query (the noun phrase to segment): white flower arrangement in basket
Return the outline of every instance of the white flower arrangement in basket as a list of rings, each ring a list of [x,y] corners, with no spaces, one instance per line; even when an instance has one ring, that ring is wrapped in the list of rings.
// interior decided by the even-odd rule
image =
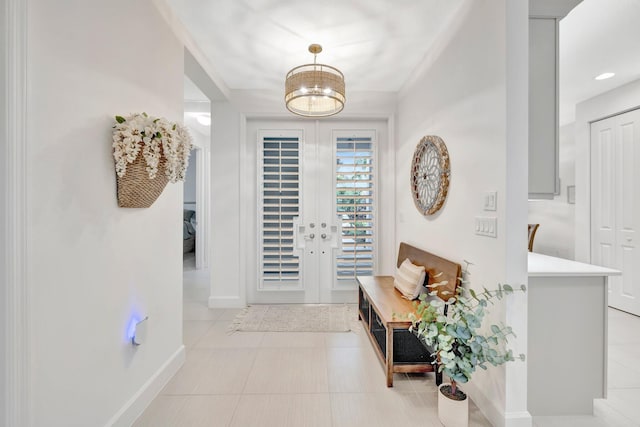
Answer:
[[[112,142],[115,165],[117,186],[118,206],[129,208],[147,208],[151,206],[163,191],[168,182],[184,181],[192,144],[192,139],[186,127],[180,124],[170,122],[166,119],[149,116],[145,113],[136,113],[125,117],[116,115]]]
[[[192,144],[192,138],[186,127],[178,123],[173,123],[164,118],[151,117],[145,113],[135,113],[125,117],[121,116],[115,116],[116,122],[113,133],[113,153],[116,164],[116,174],[121,178],[125,176],[128,164],[134,163],[141,151],[146,163],[146,170],[150,179],[154,179],[157,175],[161,157],[165,158],[165,173],[170,182],[184,181]]]

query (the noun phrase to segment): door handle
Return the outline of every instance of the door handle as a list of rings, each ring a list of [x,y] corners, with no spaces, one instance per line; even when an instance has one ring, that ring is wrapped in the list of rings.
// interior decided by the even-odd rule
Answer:
[[[295,216],[293,219],[294,230],[293,237],[294,250],[297,252],[304,251],[306,238],[305,231],[306,230],[304,225],[300,225],[301,222],[299,217]],[[302,239],[299,238],[302,237]]]

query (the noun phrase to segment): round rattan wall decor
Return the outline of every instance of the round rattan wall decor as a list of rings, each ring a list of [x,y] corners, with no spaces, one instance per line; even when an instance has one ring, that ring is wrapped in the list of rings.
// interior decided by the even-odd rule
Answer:
[[[450,162],[448,151],[443,140],[437,136],[429,135],[422,138],[418,144],[414,153],[411,169],[411,188],[414,202],[418,210],[424,215],[431,215],[437,212],[442,206],[446,198],[449,186]]]

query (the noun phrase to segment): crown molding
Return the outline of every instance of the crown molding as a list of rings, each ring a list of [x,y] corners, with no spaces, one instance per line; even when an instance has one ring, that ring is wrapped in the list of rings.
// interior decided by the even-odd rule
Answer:
[[[584,0],[529,0],[529,16],[539,18],[549,18],[562,19],[579,4]]]
[[[3,196],[3,233],[5,237],[2,250],[4,269],[2,280],[5,284],[4,314],[5,340],[5,382],[4,386],[5,406],[4,425],[26,427],[32,425],[31,396],[31,339],[30,292],[28,280],[28,228],[27,192],[28,186],[27,105],[27,0],[2,0],[4,22],[2,39],[4,59],[4,78],[2,82],[6,96],[2,110],[6,125],[2,135],[4,139]]]

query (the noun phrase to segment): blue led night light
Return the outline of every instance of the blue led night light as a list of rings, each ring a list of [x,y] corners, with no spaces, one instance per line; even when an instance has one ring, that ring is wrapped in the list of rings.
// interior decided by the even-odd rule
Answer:
[[[140,321],[141,320],[139,315],[135,314],[130,318],[130,320],[127,327],[126,337],[128,341],[132,341],[135,336],[136,330],[136,326]]]
[[[134,314],[130,320],[127,330],[127,338],[134,346],[138,346],[146,340],[146,323],[143,323],[148,319],[148,315],[140,320],[140,315]]]

